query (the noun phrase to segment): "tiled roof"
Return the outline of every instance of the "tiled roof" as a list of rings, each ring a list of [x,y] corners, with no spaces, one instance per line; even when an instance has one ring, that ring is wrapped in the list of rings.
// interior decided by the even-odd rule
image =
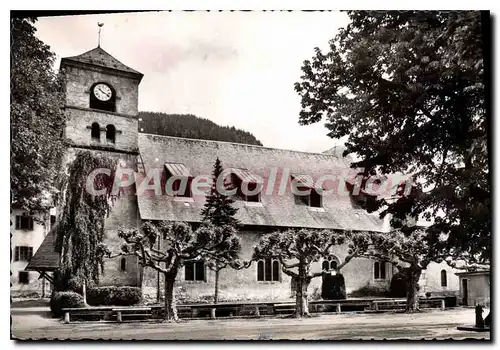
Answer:
[[[296,204],[293,194],[288,191],[283,195],[278,195],[279,184],[285,171],[284,179],[289,187],[292,173],[310,175],[315,182],[321,176],[329,174],[336,175],[346,172],[353,174],[346,159],[330,154],[310,153],[225,142],[189,139],[139,133],[138,137],[139,149],[146,171],[157,169],[162,170],[165,163],[182,163],[189,169],[192,176],[205,175],[211,176],[215,158],[219,157],[224,168],[247,169],[249,173],[261,176],[264,181],[264,190],[261,194],[261,203],[253,203],[236,201],[235,207],[239,208],[236,216],[244,225],[258,225],[292,227],[325,228],[383,232],[383,223],[376,214],[372,215],[363,210],[354,207],[348,195],[339,196],[338,191],[323,196],[323,209]],[[138,201],[141,218],[147,220],[163,220],[197,222],[201,221],[200,213],[205,201],[205,196],[193,196],[193,202],[186,202],[181,199],[163,195],[138,194]],[[274,193],[266,194],[266,187],[270,182],[274,168],[276,172]],[[340,185],[330,182],[330,186],[322,186],[326,190],[335,190]]]
[[[25,269],[25,270],[46,271],[51,271],[59,267],[59,254],[55,250],[55,243],[56,233],[54,228],[49,231],[49,232],[40,246]]]
[[[134,74],[142,77],[143,74],[125,65],[112,56],[100,47],[98,47],[77,56],[63,58],[62,61],[70,61],[84,63],[103,67],[125,72]]]

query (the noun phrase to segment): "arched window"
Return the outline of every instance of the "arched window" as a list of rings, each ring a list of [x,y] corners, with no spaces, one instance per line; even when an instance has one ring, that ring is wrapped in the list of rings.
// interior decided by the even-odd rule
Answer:
[[[91,137],[92,141],[100,142],[100,127],[98,123],[94,122],[91,126]]]
[[[258,261],[257,268],[257,280],[260,281],[264,281],[264,261],[260,260],[262,261]]]
[[[339,263],[339,259],[335,256],[333,255],[331,255],[329,256],[323,260],[322,265],[322,271],[326,272],[335,271],[336,271]]]
[[[279,274],[280,269],[280,265],[278,261],[270,258],[258,261],[257,266],[257,281],[280,281]]]
[[[120,269],[122,272],[126,271],[126,260],[125,258],[121,258],[120,263]]]
[[[273,281],[279,281],[279,262],[275,260],[274,262],[273,260],[272,277]]]
[[[380,279],[380,264],[377,260],[374,264],[374,279]]]
[[[446,287],[447,285],[447,274],[446,270],[442,269],[444,270],[441,270],[441,285],[442,287]]]
[[[106,141],[111,143],[115,143],[116,130],[114,126],[112,125],[107,125],[106,130]]]

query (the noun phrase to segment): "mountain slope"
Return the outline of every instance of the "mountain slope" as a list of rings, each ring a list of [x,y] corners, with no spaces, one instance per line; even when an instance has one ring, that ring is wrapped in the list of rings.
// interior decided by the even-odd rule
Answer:
[[[205,118],[201,118],[188,114],[184,115],[180,114],[169,114],[158,112],[139,112],[139,118],[143,118],[139,123],[139,132],[168,136],[171,136],[198,139],[212,140],[232,142],[255,145],[263,145],[260,141],[256,139],[254,135],[243,130],[227,126],[221,126]]]

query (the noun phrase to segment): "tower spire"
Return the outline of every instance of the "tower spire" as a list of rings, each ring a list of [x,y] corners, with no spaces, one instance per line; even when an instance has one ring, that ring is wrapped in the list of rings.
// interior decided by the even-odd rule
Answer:
[[[105,23],[98,22],[97,24],[99,28],[98,31],[98,47],[100,47],[101,37],[101,28],[104,24]]]

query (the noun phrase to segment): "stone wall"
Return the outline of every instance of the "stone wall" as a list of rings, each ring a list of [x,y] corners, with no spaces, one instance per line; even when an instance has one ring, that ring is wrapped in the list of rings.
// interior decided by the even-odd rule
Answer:
[[[265,282],[257,280],[257,265],[254,261],[248,269],[238,270],[228,268],[221,270],[219,278],[219,300],[235,301],[240,300],[281,300],[288,299],[293,296],[290,277],[280,272],[279,281]],[[375,280],[373,272],[374,260],[362,258],[355,258],[340,271],[344,276],[348,293],[366,286],[373,286],[384,289],[388,288],[392,274],[392,270],[389,264],[386,268],[386,278],[382,280]],[[183,266],[177,277],[175,292],[179,301],[189,302],[198,301],[213,301],[215,282],[215,273],[207,268],[205,270],[206,281],[185,281],[185,272]],[[241,260],[251,260],[253,248],[258,242],[263,233],[256,231],[243,231],[239,235],[242,243]],[[157,272],[150,268],[145,268],[142,285],[145,298],[150,301],[155,301],[157,293]],[[317,277],[312,281],[308,291],[310,295],[317,293],[321,294],[322,277]],[[347,254],[347,245],[335,247],[332,251],[339,259],[343,260]],[[312,272],[321,271],[322,260],[313,264]],[[164,282],[161,275],[160,282],[161,293],[162,299]]]
[[[106,147],[124,151],[133,151],[137,152],[138,146],[137,142],[138,122],[136,118],[124,116],[119,116],[114,113],[91,110],[77,109],[67,106],[66,111],[67,119],[65,132],[68,139],[78,146],[85,147]],[[105,130],[107,125],[112,125],[116,128],[115,143],[106,141],[106,132]],[[94,122],[98,123],[101,129],[100,136],[100,141],[91,140],[91,126]]]
[[[458,295],[459,289],[459,277],[454,274],[458,271],[452,268],[444,261],[440,263],[431,262],[427,267],[427,269],[423,271],[419,282],[420,288],[421,286],[420,294],[424,295],[431,292],[431,296],[450,295]],[[442,286],[441,279],[441,272],[442,270],[446,271],[446,275],[447,281],[446,286]]]
[[[67,82],[66,85],[66,105],[74,107],[89,108],[91,88],[94,84],[99,82],[106,83],[114,89],[116,94],[116,112],[133,116],[138,115],[138,80],[121,74],[110,74],[104,69],[97,67],[92,69],[80,67],[69,66],[65,65]]]

